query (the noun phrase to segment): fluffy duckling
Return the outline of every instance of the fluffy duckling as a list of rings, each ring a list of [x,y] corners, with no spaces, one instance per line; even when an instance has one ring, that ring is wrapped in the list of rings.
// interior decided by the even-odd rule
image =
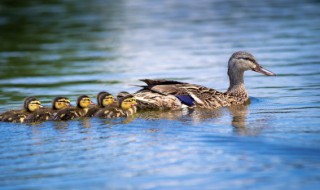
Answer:
[[[77,106],[63,109],[57,112],[53,119],[54,120],[70,120],[75,118],[84,117],[87,113],[90,105],[94,105],[93,104],[89,96],[85,95],[81,95],[83,96],[79,96],[77,100]]]
[[[63,97],[56,97],[52,102],[52,108],[48,107],[41,108],[37,110],[33,113],[28,116],[26,120],[26,122],[30,123],[33,122],[39,122],[46,121],[52,119],[57,112],[62,109],[70,107],[71,105],[69,98]]]
[[[2,114],[1,115],[1,121],[6,122],[23,123],[26,121],[27,117],[41,108],[41,103],[37,98],[33,97],[27,97],[24,101],[24,105],[22,110],[14,110],[8,111]]]
[[[98,93],[97,97],[97,101],[98,105],[97,105],[90,107],[88,112],[86,115],[86,116],[91,117],[93,116],[101,109],[108,107],[108,109],[115,108],[118,106],[118,103],[114,97],[110,93],[103,91],[99,93]],[[131,94],[125,91],[122,91],[117,94],[117,100],[118,100],[128,95],[130,95]]]
[[[118,93],[117,96],[117,100],[119,100],[124,97],[132,94],[129,94],[131,93],[124,91],[122,91]]]
[[[113,104],[115,103],[115,98],[110,93],[103,91],[99,93],[98,92],[97,99],[97,105],[90,106],[88,111],[86,115],[88,117],[92,117],[98,111],[103,108]]]
[[[136,105],[138,105],[134,96],[126,92],[127,96],[126,94],[125,96],[123,92],[120,93],[119,93],[117,97],[119,97],[118,100],[118,106],[112,106],[112,105],[105,108],[99,110],[94,116],[98,117],[107,118],[123,117],[127,117],[136,113],[137,109]]]

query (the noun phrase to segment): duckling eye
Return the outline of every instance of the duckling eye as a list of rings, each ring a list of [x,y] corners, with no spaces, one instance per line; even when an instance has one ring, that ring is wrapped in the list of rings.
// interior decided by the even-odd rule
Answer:
[[[134,99],[129,99],[125,100],[125,102],[134,102],[136,100]]]
[[[30,104],[42,105],[41,104],[40,102],[32,102]]]

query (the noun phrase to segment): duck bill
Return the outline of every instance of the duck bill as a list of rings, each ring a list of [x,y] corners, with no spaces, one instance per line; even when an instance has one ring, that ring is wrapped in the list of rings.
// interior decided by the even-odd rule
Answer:
[[[257,67],[254,69],[251,69],[256,72],[261,73],[267,76],[275,76],[276,74],[260,66],[261,67]]]

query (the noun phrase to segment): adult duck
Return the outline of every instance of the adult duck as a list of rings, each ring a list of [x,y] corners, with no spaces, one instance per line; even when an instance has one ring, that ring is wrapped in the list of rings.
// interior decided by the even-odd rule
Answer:
[[[220,92],[214,89],[213,89],[198,85],[176,81],[166,80],[156,80],[146,79],[140,80],[147,84],[146,86],[142,86],[143,88],[134,94],[138,102],[138,108],[143,109],[161,109],[159,110],[168,109],[173,110],[180,109],[184,107],[197,107],[211,109],[215,109],[224,106],[230,106],[236,104],[242,104],[248,101],[249,97],[244,84],[244,72],[250,70],[269,76],[275,76],[275,74],[259,65],[254,56],[248,52],[240,51],[232,54],[228,63],[228,73],[230,84],[228,90],[225,92]]]

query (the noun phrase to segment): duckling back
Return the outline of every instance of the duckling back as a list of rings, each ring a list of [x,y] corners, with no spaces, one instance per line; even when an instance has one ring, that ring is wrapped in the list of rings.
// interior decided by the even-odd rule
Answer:
[[[81,117],[82,115],[79,109],[75,107],[70,107],[72,108],[66,108],[61,110],[57,112],[53,118],[53,120],[57,121],[60,120],[65,121],[70,120]]]
[[[112,118],[121,117],[125,117],[125,112],[120,108],[114,106],[111,106],[101,109],[94,114],[95,117],[106,118]]]
[[[53,116],[53,110],[52,110],[49,108],[42,108],[38,110],[33,113],[29,114],[26,118],[25,122],[28,123],[40,122],[47,121]]]
[[[5,112],[2,116],[2,117],[1,121],[6,122],[20,123],[24,123],[27,118],[27,116],[30,114],[27,112],[17,110],[13,110],[15,111]]]

